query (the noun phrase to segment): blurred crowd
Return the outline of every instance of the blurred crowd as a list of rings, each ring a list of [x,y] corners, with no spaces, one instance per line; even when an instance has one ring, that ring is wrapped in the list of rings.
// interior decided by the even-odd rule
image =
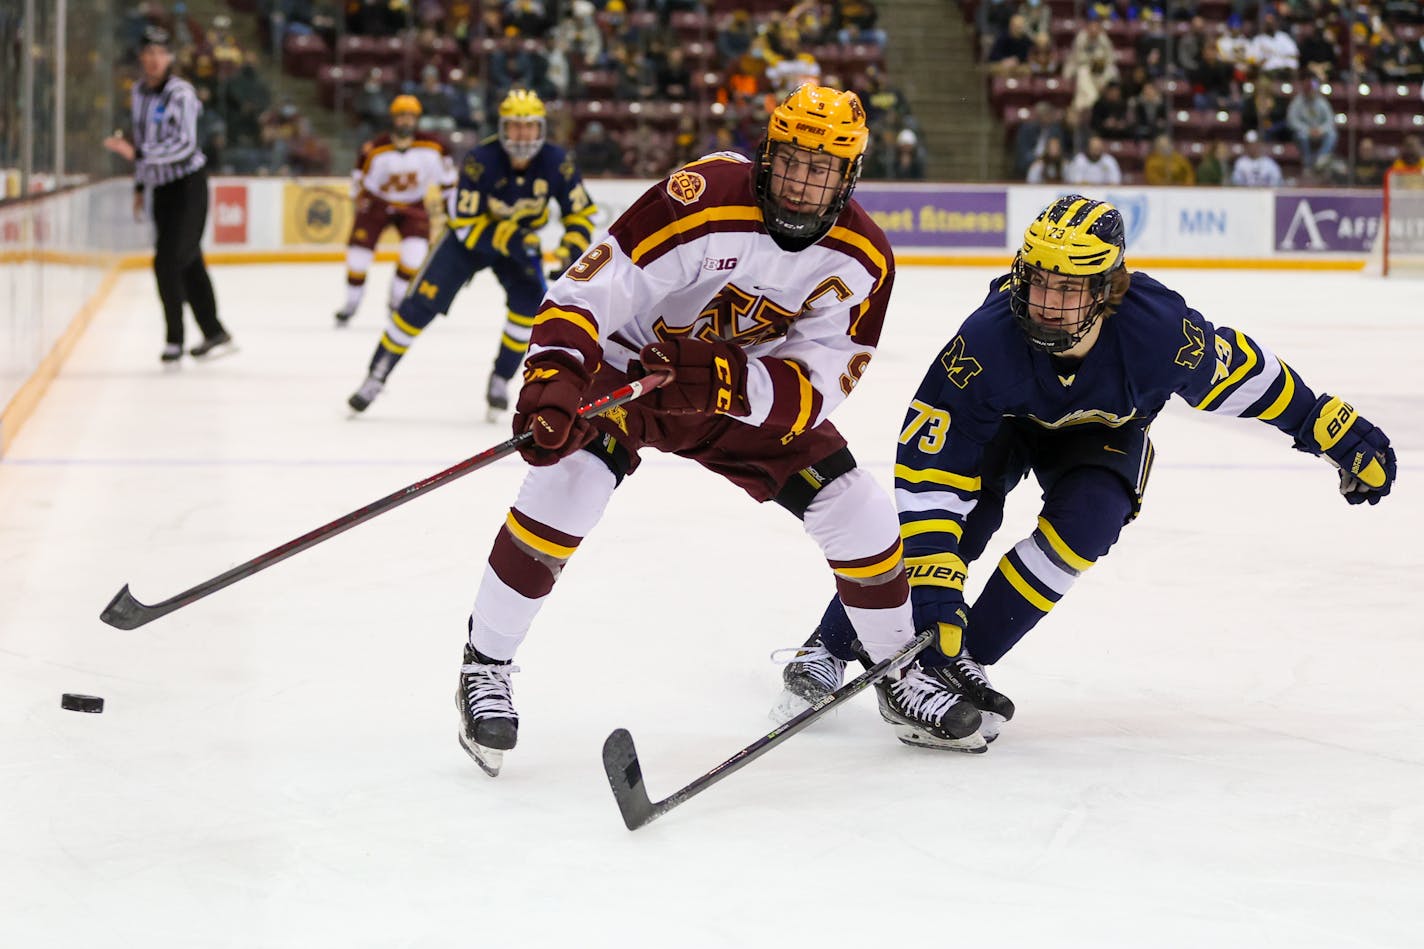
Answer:
[[[1282,184],[1378,185],[1387,166],[1419,169],[1421,110],[1418,84],[1424,77],[1424,13],[1418,0],[1349,3],[1324,0],[1167,0],[1156,7],[1104,0],[1074,5],[1031,0],[969,0],[992,95],[1026,87],[1045,94],[1009,116],[1014,171],[1031,182],[1118,183],[1126,179],[1152,184]]]

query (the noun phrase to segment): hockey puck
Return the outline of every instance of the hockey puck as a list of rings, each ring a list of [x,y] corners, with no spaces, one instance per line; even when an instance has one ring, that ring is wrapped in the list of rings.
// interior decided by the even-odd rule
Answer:
[[[61,707],[67,710],[91,713],[102,713],[104,706],[104,701],[102,697],[78,694],[64,693],[61,698]]]

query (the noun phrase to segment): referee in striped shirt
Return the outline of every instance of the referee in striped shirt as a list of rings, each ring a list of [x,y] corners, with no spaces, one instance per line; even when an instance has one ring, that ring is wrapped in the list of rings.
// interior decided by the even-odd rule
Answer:
[[[152,191],[152,212],[156,235],[154,269],[166,324],[166,343],[160,358],[165,363],[175,363],[182,358],[184,337],[183,306],[187,302],[205,339],[189,351],[193,357],[205,357],[232,341],[219,320],[212,286],[202,254],[201,242],[209,206],[206,159],[197,142],[197,121],[202,107],[191,84],[172,73],[173,58],[168,32],[152,26],[145,31],[140,52],[142,80],[134,85],[132,96],[133,142],[116,133],[103,141],[106,149],[135,164],[134,212],[137,219],[142,216],[145,188]]]

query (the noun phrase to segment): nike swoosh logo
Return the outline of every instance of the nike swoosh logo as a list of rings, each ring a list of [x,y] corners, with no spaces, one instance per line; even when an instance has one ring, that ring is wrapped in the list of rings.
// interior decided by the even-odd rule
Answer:
[[[1119,450],[1107,445],[1103,445],[1105,451],[1125,455],[1129,454],[1125,451]]]

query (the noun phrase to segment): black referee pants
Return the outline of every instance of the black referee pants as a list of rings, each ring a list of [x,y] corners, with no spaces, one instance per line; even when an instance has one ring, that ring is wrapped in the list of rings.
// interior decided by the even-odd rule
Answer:
[[[205,338],[211,338],[224,331],[217,317],[215,297],[202,254],[201,240],[207,217],[209,201],[207,174],[202,168],[194,173],[153,189],[152,212],[157,234],[154,261],[154,270],[165,319],[167,343],[182,345],[184,341],[183,307],[185,302],[191,307],[195,319]]]

